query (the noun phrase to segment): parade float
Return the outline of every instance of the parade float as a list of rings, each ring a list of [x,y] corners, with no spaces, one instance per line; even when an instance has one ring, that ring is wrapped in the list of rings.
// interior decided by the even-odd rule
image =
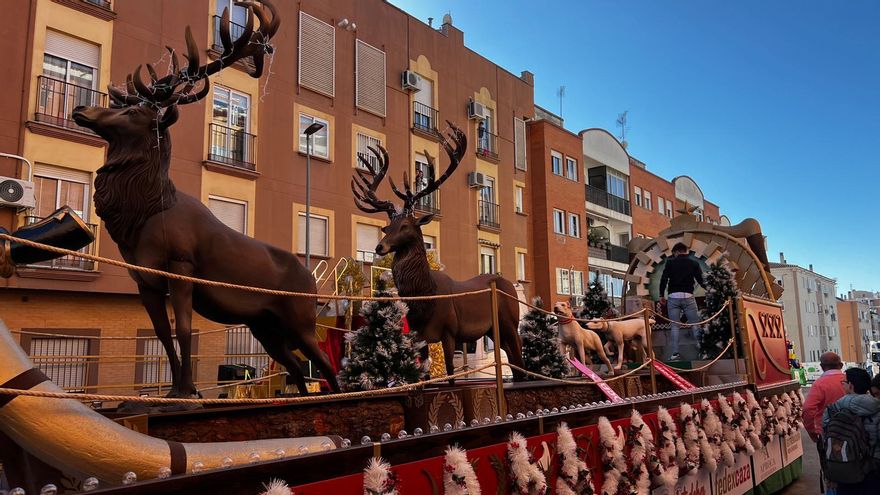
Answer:
[[[126,262],[110,260],[75,251],[92,240],[72,211],[61,211],[43,224],[0,235],[0,273],[9,276],[17,265],[62,255],[88,257],[130,269],[160,339],[170,339],[172,325],[164,311],[167,297],[174,307],[176,336],[181,337],[180,358],[169,344],[173,387],[166,398],[66,393],[33,365],[4,325],[0,324],[0,488],[15,493],[107,493],[478,494],[613,494],[656,493],[729,495],[776,492],[800,476],[803,448],[799,431],[801,394],[791,374],[779,296],[782,289],[770,277],[760,228],[754,219],[729,228],[698,222],[685,208],[656,239],[632,241],[624,316],[578,322],[602,332],[618,323],[641,327],[641,345],[619,348],[616,371],[570,361],[583,376],[571,377],[529,368],[523,357],[519,305],[533,306],[527,322],[551,313],[518,298],[509,281],[490,274],[459,282],[428,268],[419,227],[432,219],[414,215],[412,205],[453,173],[468,143],[453,123],[442,141],[450,162],[445,174],[416,191],[405,175],[401,190],[390,184],[402,206],[378,197],[377,190],[387,171],[387,151],[373,149],[380,167],[355,176],[352,187],[358,207],[367,212],[388,214],[389,224],[378,254],[395,253],[391,267],[397,294],[333,296],[364,303],[364,315],[400,320],[405,313],[414,335],[398,342],[425,341],[442,345],[445,369],[431,378],[416,372],[416,380],[393,380],[341,392],[325,356],[314,344],[316,287],[312,276],[293,255],[228,230],[194,199],[175,190],[169,178],[170,132],[181,106],[208,95],[209,76],[244,58],[257,78],[281,19],[267,0],[246,2],[248,19],[244,35],[232,41],[226,11],[219,24],[223,51],[218,59],[203,65],[189,31],[184,65],[170,47],[171,73],[161,78],[148,64],[149,83],[137,68],[122,88],[110,87],[111,108],[77,108],[73,118],[110,142],[107,164],[97,173],[95,206]],[[702,360],[664,364],[655,357],[653,324],[666,318],[651,298],[664,262],[676,243],[684,243],[695,258],[708,265],[728,262],[737,292],[699,323],[724,332],[716,352]],[[287,366],[291,383],[304,395],[261,398],[201,398],[192,381],[187,337],[193,311],[224,324],[247,324],[275,362]],[[453,368],[453,347],[485,336],[494,340],[494,361],[471,370]],[[319,367],[331,394],[311,395],[293,359],[295,348]],[[126,408],[93,410],[90,403],[146,405],[135,415]],[[222,252],[230,245],[250,254],[231,265]]]

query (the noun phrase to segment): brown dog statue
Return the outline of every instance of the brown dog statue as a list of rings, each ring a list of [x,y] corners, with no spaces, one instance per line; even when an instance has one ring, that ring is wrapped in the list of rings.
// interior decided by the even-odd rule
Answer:
[[[596,352],[601,360],[607,366],[610,373],[614,372],[611,364],[602,345],[600,337],[594,331],[582,328],[574,319],[570,304],[564,301],[555,303],[553,310],[555,314],[559,316],[558,328],[560,343],[563,345],[568,345],[573,347],[578,358],[581,362],[588,365],[593,365],[588,351]]]
[[[647,348],[646,331],[643,318],[633,318],[633,319],[614,321],[599,319],[594,319],[586,323],[587,327],[591,330],[604,332],[608,334],[608,342],[606,345],[613,343],[617,346],[617,362],[614,369],[618,370],[622,369],[624,344],[639,337],[646,356],[649,355]],[[655,323],[654,319],[648,320],[652,326]]]

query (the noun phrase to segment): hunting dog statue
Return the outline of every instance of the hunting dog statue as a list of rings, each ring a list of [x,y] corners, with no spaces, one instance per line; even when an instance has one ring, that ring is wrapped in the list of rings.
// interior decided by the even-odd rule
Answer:
[[[430,269],[421,228],[434,218],[433,213],[417,217],[414,212],[417,203],[440,187],[456,169],[466,150],[467,142],[465,134],[449,121],[450,136],[443,135],[441,143],[450,160],[449,166],[439,178],[429,180],[414,192],[407,172],[404,172],[404,191],[400,191],[391,179],[390,184],[393,193],[404,202],[400,208],[390,201],[379,199],[375,192],[388,171],[388,155],[384,147],[369,148],[375,159],[376,167],[363,154],[358,157],[363,166],[352,179],[355,206],[367,213],[387,213],[390,223],[382,229],[384,236],[375,248],[375,253],[382,256],[393,252],[392,273],[394,282],[400,296],[440,296],[484,290],[494,281],[498,289],[510,296],[498,295],[499,342],[495,342],[505,351],[511,364],[523,367],[521,341],[517,331],[519,319],[519,304],[513,284],[499,275],[483,274],[464,281],[456,281],[443,272]],[[419,337],[430,343],[441,342],[443,349],[447,374],[453,374],[453,354],[457,344],[473,342],[484,336],[491,337],[493,320],[491,294],[487,292],[465,296],[409,301],[408,323]],[[425,151],[429,167],[434,167],[434,159]],[[522,372],[513,370],[514,379],[522,379]]]
[[[614,369],[619,370],[622,368],[625,343],[629,343],[638,340],[645,352],[646,357],[650,355],[647,349],[647,343],[645,326],[643,318],[636,318],[624,320],[608,320],[595,318],[587,322],[587,328],[599,332],[607,333],[608,339],[606,346],[616,345],[617,362]],[[652,325],[656,322],[652,317],[648,322]]]
[[[252,77],[261,77],[265,55],[273,50],[269,44],[280,23],[275,7],[267,0],[237,2],[248,9],[244,33],[235,40],[231,40],[228,8],[222,12],[219,33],[224,50],[218,59],[203,65],[189,26],[186,30],[187,64],[181,69],[176,52],[169,47],[171,73],[159,79],[153,67],[147,64],[150,83],[144,83],[140,66],[127,77],[125,89],[108,86],[112,107],[77,107],[72,114],[76,123],[97,133],[109,143],[106,163],[96,173],[94,198],[96,210],[126,262],[182,275],[249,286],[316,294],[316,280],[291,252],[259,242],[224,225],[199,200],[176,190],[169,176],[171,149],[169,128],[178,118],[178,106],[197,102],[210,92],[209,76],[240,60],[250,59]],[[307,392],[305,381],[293,353],[296,348],[315,363],[333,390],[339,390],[327,356],[319,349],[315,333],[316,299],[290,297],[207,286],[130,270],[157,336],[169,357],[172,378],[171,397],[189,397],[197,394],[191,367],[192,310],[217,323],[246,324],[271,357],[284,366],[302,394]],[[180,360],[175,350],[170,322],[166,310],[166,294],[170,294],[180,351]],[[254,30],[255,16],[260,26]]]
[[[608,368],[609,373],[613,373],[614,369],[607,356],[604,347],[598,334],[591,330],[585,329],[575,320],[569,303],[565,301],[555,303],[553,310],[559,318],[557,323],[560,343],[572,347],[581,363],[593,365],[589,351],[596,352],[600,359]]]

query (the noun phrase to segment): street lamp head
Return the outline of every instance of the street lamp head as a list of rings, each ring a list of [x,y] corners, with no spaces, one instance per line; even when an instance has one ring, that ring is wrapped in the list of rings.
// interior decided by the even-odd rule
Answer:
[[[305,129],[304,133],[306,136],[310,136],[322,129],[325,125],[319,122],[314,122]]]

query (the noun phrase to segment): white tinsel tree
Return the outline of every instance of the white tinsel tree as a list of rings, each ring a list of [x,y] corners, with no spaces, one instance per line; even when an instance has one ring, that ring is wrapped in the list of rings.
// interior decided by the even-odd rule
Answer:
[[[702,315],[703,319],[708,319],[720,310],[727,300],[736,297],[739,293],[734,276],[726,259],[722,257],[717,261],[711,264],[705,275],[706,288],[705,305]],[[729,313],[726,309],[705,325],[700,337],[699,348],[702,359],[714,359],[726,346],[731,337],[731,331]],[[731,358],[733,354],[729,349],[724,358]],[[742,349],[739,343],[739,354],[742,355]]]
[[[584,319],[600,318],[604,316],[611,307],[607,294],[603,285],[598,278],[589,284],[589,285],[583,300],[584,305],[577,317]]]
[[[416,340],[414,333],[402,334],[402,321],[408,310],[407,306],[399,301],[369,301],[364,303],[360,313],[366,320],[366,325],[346,335],[346,341],[351,344],[351,356],[344,361],[338,378],[341,386],[346,390],[367,390],[385,388],[419,381],[426,372],[425,363],[420,362],[419,350],[426,344]],[[386,292],[378,292],[376,297],[387,297],[391,295]]]
[[[522,354],[526,369],[532,372],[555,378],[561,378],[569,375],[569,363],[561,352],[557,328],[550,325],[550,316],[542,311],[532,308],[523,318],[520,324],[519,330],[522,341]],[[533,299],[533,305],[540,308],[542,304],[540,298]]]

